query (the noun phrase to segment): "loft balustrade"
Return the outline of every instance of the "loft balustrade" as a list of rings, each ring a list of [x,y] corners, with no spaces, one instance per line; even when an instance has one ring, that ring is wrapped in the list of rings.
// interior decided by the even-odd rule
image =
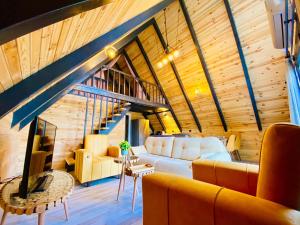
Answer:
[[[91,97],[95,94],[101,96],[101,92],[100,90],[108,92],[111,94],[110,97],[114,97],[116,99],[120,99],[129,101],[131,99],[133,103],[134,99],[140,100],[144,102],[150,102],[155,104],[166,105],[165,100],[158,86],[150,82],[146,81],[125,73],[119,70],[113,68],[109,68],[105,66],[86,80],[84,82],[73,89],[72,93],[83,96],[89,96]],[[122,98],[122,97],[127,96],[131,98]]]

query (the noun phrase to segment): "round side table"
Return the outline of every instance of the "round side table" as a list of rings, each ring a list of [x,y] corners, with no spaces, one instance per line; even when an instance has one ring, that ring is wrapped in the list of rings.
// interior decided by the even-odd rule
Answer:
[[[63,203],[65,212],[66,220],[68,220],[68,213],[67,198],[71,193],[73,189],[74,185],[74,181],[73,177],[69,174],[63,171],[54,170],[51,174],[53,175],[53,179],[48,189],[44,192],[40,192],[32,193],[28,195],[27,199],[23,199],[19,197],[11,197],[15,194],[18,193],[19,185],[22,179],[23,178],[16,178],[4,185],[0,191],[0,207],[4,210],[3,215],[1,221],[1,225],[4,225],[6,217],[9,212],[13,214],[21,215],[24,214],[30,215],[34,213],[38,213],[38,225],[44,225],[45,211],[51,209],[49,208],[55,207],[57,203]]]

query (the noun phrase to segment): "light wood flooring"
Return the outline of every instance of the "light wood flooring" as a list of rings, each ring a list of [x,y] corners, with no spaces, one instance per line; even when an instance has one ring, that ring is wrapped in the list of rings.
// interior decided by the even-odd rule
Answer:
[[[69,200],[69,221],[65,221],[63,206],[61,203],[56,207],[46,212],[45,225],[122,225],[142,225],[142,202],[141,183],[141,179],[138,180],[138,185],[139,193],[136,200],[135,211],[131,212],[131,206],[133,186],[133,181],[131,177],[126,177],[126,182],[125,191],[121,193],[119,201],[116,201],[119,179],[111,178],[104,179],[98,182],[98,184],[92,184],[90,187],[76,186],[74,191]],[[8,215],[5,225],[37,225],[37,216],[36,214],[29,216],[24,215],[20,216],[11,214]],[[0,214],[2,217],[2,208]]]

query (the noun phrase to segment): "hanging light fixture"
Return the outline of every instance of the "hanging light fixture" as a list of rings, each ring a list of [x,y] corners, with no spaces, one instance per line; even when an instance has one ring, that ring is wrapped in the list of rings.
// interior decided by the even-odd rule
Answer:
[[[104,50],[107,57],[109,57],[111,59],[115,58],[117,54],[117,49],[114,47],[110,45],[108,46],[106,46]]]
[[[157,67],[160,69],[164,66],[168,64],[170,62],[174,61],[175,58],[179,57],[180,53],[178,49],[174,48],[173,47],[169,45],[167,28],[166,11],[166,7],[164,10],[164,23],[166,39],[166,49],[164,49],[164,55],[161,60],[157,63]],[[179,21],[179,17],[180,9],[178,9],[178,14],[177,27],[176,42],[176,46],[177,48],[178,38],[178,33]]]

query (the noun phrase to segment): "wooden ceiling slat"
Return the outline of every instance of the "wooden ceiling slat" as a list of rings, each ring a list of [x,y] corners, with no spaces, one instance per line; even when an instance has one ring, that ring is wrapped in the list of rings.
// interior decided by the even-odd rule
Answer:
[[[47,65],[47,59],[50,47],[51,35],[52,37],[53,29],[53,25],[46,27],[42,29],[41,46],[40,54],[39,65],[39,70],[43,68]]]
[[[21,69],[22,79],[26,79],[30,74],[31,73],[30,66],[30,37],[29,35],[25,35],[23,36],[22,36],[17,39],[18,53],[19,53]]]
[[[8,89],[13,86],[13,83],[8,69],[7,66],[6,62],[5,57],[1,48],[0,49],[0,69],[1,79],[0,81],[1,85],[4,89]]]
[[[7,44],[2,45],[2,49],[4,54],[6,63],[8,68],[10,72],[10,75],[12,79],[14,85],[21,81],[22,79],[21,69],[19,56],[18,51],[16,39],[11,41],[6,43]]]
[[[213,85],[209,71],[201,48],[195,31],[187,9],[184,0],[179,0],[181,7],[182,10],[192,38],[195,46],[196,47],[198,56],[205,74],[210,90],[210,91],[212,95],[221,121],[225,132],[228,130],[227,126],[221,107],[217,96]]]
[[[35,31],[30,34],[30,62],[31,74],[33,74],[38,71],[39,67],[39,61],[40,57],[41,45],[42,29]]]

